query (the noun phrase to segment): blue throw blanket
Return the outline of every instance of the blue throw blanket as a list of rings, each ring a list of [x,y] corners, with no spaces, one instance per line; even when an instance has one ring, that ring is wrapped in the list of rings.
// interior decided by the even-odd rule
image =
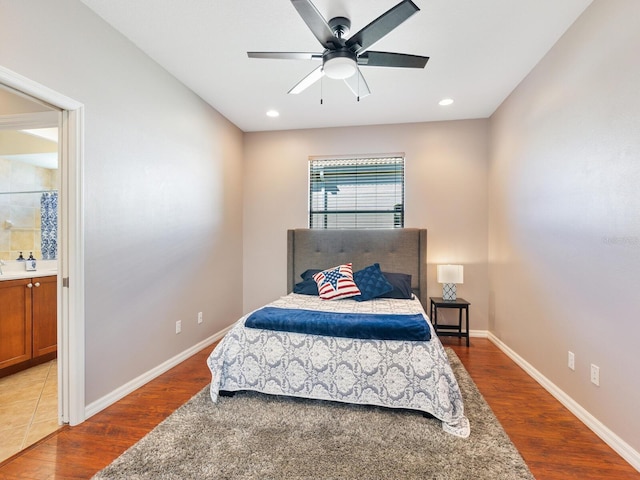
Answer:
[[[429,341],[431,337],[430,329],[424,317],[420,314],[372,314],[340,313],[298,309],[286,309],[274,307],[265,307],[252,313],[245,322],[245,327],[318,335],[364,339],[392,340]]]

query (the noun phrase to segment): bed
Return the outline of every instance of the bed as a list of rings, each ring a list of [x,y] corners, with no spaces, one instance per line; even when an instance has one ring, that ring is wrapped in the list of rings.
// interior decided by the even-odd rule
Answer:
[[[263,393],[419,411],[440,420],[445,431],[465,439],[470,433],[469,421],[465,416],[462,396],[445,352],[426,315],[427,295],[426,266],[427,230],[406,228],[383,230],[324,230],[296,229],[287,231],[287,294],[264,307],[244,316],[236,322],[210,355],[207,362],[212,375],[210,390],[211,400],[216,402],[219,396],[243,390],[257,391]],[[395,290],[385,298],[356,301],[354,297],[336,300],[324,300],[316,295],[293,293],[305,279],[327,268],[352,264],[353,273],[367,271],[375,264],[390,279],[389,273],[400,274],[407,283],[410,275],[410,291],[399,298]],[[324,322],[298,322],[304,329],[287,331],[253,322],[257,317],[266,312],[296,319],[302,314],[348,318],[352,317],[397,319],[419,318],[423,336],[409,340],[384,337],[354,338],[348,334],[336,336],[306,329],[307,325]]]

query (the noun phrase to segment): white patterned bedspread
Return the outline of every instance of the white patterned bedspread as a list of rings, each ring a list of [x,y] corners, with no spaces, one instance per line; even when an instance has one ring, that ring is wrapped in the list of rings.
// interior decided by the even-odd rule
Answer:
[[[430,341],[397,341],[342,338],[247,328],[244,323],[248,315],[241,318],[226,335],[207,359],[212,375],[210,390],[212,400],[216,402],[220,390],[230,391],[249,390],[272,394],[398,408],[414,409],[426,412],[441,420],[445,431],[465,438],[471,433],[468,420],[464,415],[463,399],[443,347],[433,330],[419,300],[376,299],[364,302],[347,299],[335,301],[322,300],[318,297],[291,293],[268,305],[275,307],[353,313],[387,313],[410,314],[421,313],[431,328],[432,337]]]

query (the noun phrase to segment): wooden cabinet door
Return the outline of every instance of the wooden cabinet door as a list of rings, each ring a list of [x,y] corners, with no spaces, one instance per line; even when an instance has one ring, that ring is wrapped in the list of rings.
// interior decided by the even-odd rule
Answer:
[[[32,292],[33,314],[33,356],[34,358],[45,354],[55,352],[57,348],[57,276],[49,276],[47,277],[32,278],[33,287]]]
[[[32,312],[31,293],[32,289],[27,286],[31,281],[30,279],[0,281],[0,369],[31,359],[32,354]]]

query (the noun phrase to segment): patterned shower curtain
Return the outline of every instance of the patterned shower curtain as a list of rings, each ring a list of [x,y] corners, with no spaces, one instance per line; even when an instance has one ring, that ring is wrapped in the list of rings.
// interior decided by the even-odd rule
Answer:
[[[58,200],[58,195],[56,191],[49,193],[43,193],[41,197],[41,248],[43,260],[52,260],[57,258],[57,232]]]

